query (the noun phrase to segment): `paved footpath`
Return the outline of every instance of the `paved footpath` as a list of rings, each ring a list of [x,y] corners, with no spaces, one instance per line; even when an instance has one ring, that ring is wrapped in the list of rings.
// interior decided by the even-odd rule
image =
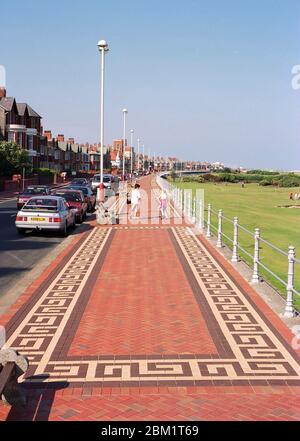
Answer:
[[[150,200],[144,198],[140,220],[127,221],[127,206],[121,199],[117,203],[120,214],[120,224],[113,226],[97,226],[93,220],[89,230],[74,236],[73,241],[0,319],[0,324],[5,325],[7,333],[7,345],[16,348],[30,359],[30,369],[22,383],[28,395],[28,406],[24,409],[16,409],[0,404],[0,420],[17,420],[300,420],[300,373],[299,354],[290,346],[294,336],[251,287],[202,235],[197,236],[172,207],[169,211],[170,219],[159,221],[157,201],[158,190],[152,177],[142,179],[142,186]]]

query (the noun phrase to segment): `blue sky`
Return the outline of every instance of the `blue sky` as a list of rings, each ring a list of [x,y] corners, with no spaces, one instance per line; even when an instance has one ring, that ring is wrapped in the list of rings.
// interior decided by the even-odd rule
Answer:
[[[300,169],[300,90],[296,91],[291,88],[291,68],[300,62],[300,2],[296,0],[184,0],[158,0],[61,1],[15,0],[1,4],[1,41],[0,64],[6,67],[8,96],[14,95],[19,101],[28,101],[43,117],[44,128],[76,138],[78,142],[99,141],[99,72],[100,62],[96,43],[102,37],[108,41],[110,50],[106,57],[105,100],[105,143],[122,136],[122,108],[128,108],[127,129],[133,128],[145,145],[145,150],[186,159],[221,161],[231,165],[288,169]]]

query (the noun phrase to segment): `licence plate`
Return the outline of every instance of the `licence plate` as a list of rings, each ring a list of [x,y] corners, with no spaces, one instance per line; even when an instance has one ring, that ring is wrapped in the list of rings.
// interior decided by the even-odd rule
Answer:
[[[31,221],[34,221],[41,222],[46,220],[46,218],[42,217],[31,217]]]

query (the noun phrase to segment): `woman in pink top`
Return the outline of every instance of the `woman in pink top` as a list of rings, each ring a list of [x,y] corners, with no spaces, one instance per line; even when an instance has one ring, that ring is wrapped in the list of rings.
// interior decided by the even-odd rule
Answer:
[[[167,200],[167,195],[164,189],[162,189],[159,198],[159,205],[160,215],[161,219],[162,219],[166,218]]]

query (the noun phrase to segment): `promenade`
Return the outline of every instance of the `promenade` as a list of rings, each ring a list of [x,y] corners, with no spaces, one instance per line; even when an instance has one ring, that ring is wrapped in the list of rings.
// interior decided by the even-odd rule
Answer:
[[[28,403],[25,409],[15,409],[0,403],[0,420],[240,420],[300,420],[300,351],[292,348],[293,335],[280,319],[233,267],[201,234],[197,235],[173,208],[169,207],[169,219],[162,221],[158,219],[158,190],[153,176],[141,179],[141,187],[149,197],[143,200],[141,220],[126,221],[128,206],[122,198],[116,202],[120,215],[120,224],[112,226],[98,226],[94,220],[89,221],[87,229],[73,236],[66,247],[0,318],[0,325],[5,325],[7,336],[6,347],[13,347],[29,358],[30,368],[22,382],[28,396]]]

